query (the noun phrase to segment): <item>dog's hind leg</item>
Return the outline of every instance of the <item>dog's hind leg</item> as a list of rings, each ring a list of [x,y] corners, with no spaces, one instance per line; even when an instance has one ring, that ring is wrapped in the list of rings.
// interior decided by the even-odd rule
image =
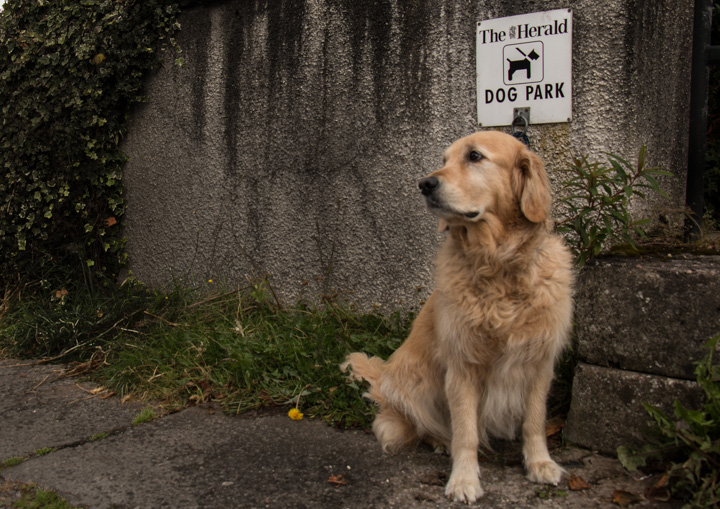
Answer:
[[[373,431],[383,450],[390,453],[395,453],[413,446],[419,441],[419,437],[413,424],[402,414],[389,407],[381,408],[380,412],[376,417],[372,426]]]

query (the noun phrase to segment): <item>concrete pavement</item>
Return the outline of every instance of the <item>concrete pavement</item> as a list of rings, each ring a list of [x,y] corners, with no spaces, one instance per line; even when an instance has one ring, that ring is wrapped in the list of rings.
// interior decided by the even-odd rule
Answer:
[[[372,434],[360,430],[338,431],[316,420],[289,420],[284,409],[231,417],[216,409],[195,407],[136,426],[131,423],[145,406],[137,403],[121,403],[117,397],[107,397],[92,384],[64,376],[64,366],[39,365],[30,361],[0,360],[0,463],[11,458],[29,458],[16,465],[0,469],[0,507],[11,507],[19,485],[32,482],[46,490],[54,490],[71,504],[97,508],[266,508],[311,508],[464,507],[444,499],[444,485],[450,470],[450,458],[423,447],[393,457],[382,453]],[[641,501],[633,507],[667,507],[643,499],[643,493],[653,479],[636,480],[622,469],[617,461],[581,449],[561,447],[557,439],[551,453],[570,472],[585,481],[589,487],[581,490],[570,490],[567,481],[557,488],[533,484],[524,479],[519,443],[498,443],[496,451],[482,458],[482,481],[486,494],[476,505],[483,507],[536,507],[553,508],[618,507],[612,500],[620,491],[636,495]]]

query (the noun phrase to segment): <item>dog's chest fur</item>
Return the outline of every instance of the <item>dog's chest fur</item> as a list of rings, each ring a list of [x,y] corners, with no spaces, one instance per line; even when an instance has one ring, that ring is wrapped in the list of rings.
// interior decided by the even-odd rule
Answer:
[[[541,239],[529,255],[513,257],[511,253],[495,253],[494,258],[482,250],[470,253],[451,244],[457,240],[449,238],[440,259],[444,262],[436,268],[436,286],[439,307],[437,329],[439,346],[460,361],[489,365],[510,354],[514,356],[555,356],[564,345],[564,339],[570,316],[572,276],[569,253],[557,238],[548,235]]]

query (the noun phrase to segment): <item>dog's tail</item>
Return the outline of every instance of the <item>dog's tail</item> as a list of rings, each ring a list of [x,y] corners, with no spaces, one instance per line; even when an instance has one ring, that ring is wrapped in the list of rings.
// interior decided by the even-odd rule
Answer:
[[[380,404],[382,403],[382,397],[379,391],[379,388],[384,371],[385,361],[377,356],[369,357],[365,353],[356,352],[348,355],[345,360],[340,366],[341,371],[348,372],[349,378],[360,381],[366,381],[370,384],[370,388],[363,396]]]

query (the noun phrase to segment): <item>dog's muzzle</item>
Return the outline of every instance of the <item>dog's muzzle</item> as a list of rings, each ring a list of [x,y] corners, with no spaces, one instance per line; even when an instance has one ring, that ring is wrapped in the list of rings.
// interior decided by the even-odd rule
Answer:
[[[429,176],[421,179],[418,184],[419,189],[425,198],[427,205],[431,211],[437,214],[441,211],[455,215],[461,215],[469,219],[473,219],[480,215],[480,213],[475,211],[467,212],[459,212],[447,207],[447,206],[436,192],[440,186],[440,181],[437,177]]]

